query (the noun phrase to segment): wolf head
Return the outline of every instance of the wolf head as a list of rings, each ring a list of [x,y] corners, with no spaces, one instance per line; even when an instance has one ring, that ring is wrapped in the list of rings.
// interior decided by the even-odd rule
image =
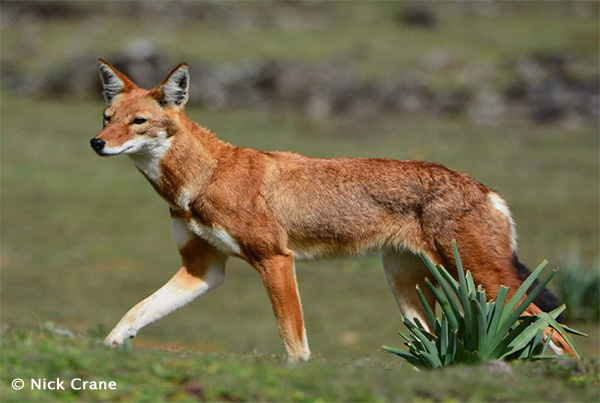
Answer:
[[[168,146],[171,137],[177,132],[184,107],[188,99],[189,79],[189,69],[187,64],[181,64],[174,69],[161,84],[150,90],[143,89],[137,86],[122,73],[105,61],[99,59],[99,71],[107,106],[103,113],[103,130],[91,140],[91,146],[101,156],[124,154],[138,155],[151,154]]]

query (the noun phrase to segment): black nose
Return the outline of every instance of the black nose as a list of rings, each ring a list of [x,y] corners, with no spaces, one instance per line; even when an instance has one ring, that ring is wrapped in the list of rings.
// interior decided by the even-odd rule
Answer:
[[[95,151],[99,151],[103,149],[105,145],[105,141],[101,139],[97,138],[93,138],[90,142],[91,146]]]

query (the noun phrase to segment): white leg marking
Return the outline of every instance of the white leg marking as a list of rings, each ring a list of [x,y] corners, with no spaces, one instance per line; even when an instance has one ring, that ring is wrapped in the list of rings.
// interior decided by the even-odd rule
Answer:
[[[171,221],[171,229],[173,238],[178,249],[182,249],[185,245],[195,237],[194,233],[188,228],[187,221],[182,218],[173,218]]]
[[[191,281],[181,281],[189,276],[185,267],[182,267],[174,277],[162,287],[150,296],[133,307],[119,322],[103,342],[107,345],[121,345],[125,339],[134,337],[140,329],[155,321],[184,306],[196,298],[217,287],[224,282],[224,269],[226,257],[222,256],[210,263],[204,278]]]
[[[415,288],[418,282],[423,280],[429,272],[420,257],[411,252],[402,252],[392,251],[383,254],[383,262],[386,278],[403,316],[414,323],[414,319],[418,318],[425,328],[430,331],[425,313]],[[401,288],[400,293],[398,288]]]
[[[303,333],[303,348],[304,348],[306,352],[306,356],[304,357],[303,358],[304,361],[307,361],[310,357],[311,354],[309,346],[307,336],[306,329],[304,326]]]
[[[303,327],[302,346],[305,352],[302,356],[301,359],[305,361],[309,361],[311,353],[310,350],[307,337],[306,328],[304,321],[304,316],[302,319],[303,323]],[[295,263],[294,262],[293,269],[294,277],[294,281],[296,284],[297,290],[298,288],[298,284],[297,280]],[[298,296],[301,312],[303,312],[301,299],[300,296],[299,289],[298,292]]]
[[[564,350],[557,346],[554,342],[550,341],[549,347],[555,354],[559,355],[563,355],[565,354]]]

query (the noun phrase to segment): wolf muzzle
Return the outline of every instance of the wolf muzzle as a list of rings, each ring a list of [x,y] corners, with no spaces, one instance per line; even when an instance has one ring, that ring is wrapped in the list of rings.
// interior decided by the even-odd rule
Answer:
[[[92,138],[90,142],[91,147],[97,152],[101,151],[105,146],[105,144],[106,144],[104,140],[97,138]]]

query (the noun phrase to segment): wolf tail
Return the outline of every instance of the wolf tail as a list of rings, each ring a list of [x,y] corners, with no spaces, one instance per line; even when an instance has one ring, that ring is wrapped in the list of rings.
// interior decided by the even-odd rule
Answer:
[[[548,289],[544,288],[540,294],[534,299],[534,304],[540,309],[545,312],[549,312],[559,307],[561,304],[560,300],[551,292]],[[529,269],[519,261],[517,255],[513,253],[513,266],[517,273],[519,280],[523,281],[532,273]],[[558,323],[564,323],[564,316],[562,312],[557,318]],[[532,288],[538,284],[537,280],[533,283]]]

